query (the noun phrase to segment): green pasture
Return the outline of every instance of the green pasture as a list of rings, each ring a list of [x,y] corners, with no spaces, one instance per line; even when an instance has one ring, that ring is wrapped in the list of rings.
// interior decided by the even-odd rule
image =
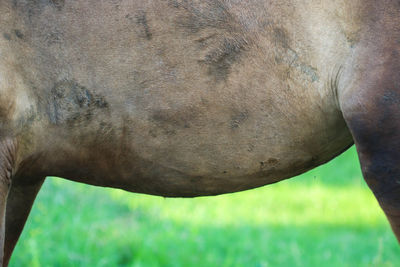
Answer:
[[[228,266],[400,266],[400,249],[378,204],[362,179],[354,147],[332,162],[293,179],[254,190],[221,196],[192,199],[171,199],[128,193],[121,190],[98,188],[53,178],[48,179],[38,197],[29,220],[13,256],[10,266],[86,266]]]

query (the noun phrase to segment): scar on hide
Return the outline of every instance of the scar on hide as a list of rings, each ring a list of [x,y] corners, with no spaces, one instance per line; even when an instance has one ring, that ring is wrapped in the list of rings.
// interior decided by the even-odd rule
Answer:
[[[290,38],[287,33],[286,29],[279,27],[274,27],[272,30],[273,40],[276,50],[275,61],[278,65],[284,63],[306,75],[311,82],[319,81],[320,78],[317,72],[317,69],[309,65],[304,62],[302,62],[298,54],[295,50],[291,48],[290,43]]]
[[[63,41],[63,33],[60,32],[56,30],[52,32],[51,32],[46,35],[44,39],[48,46],[50,46],[56,44],[61,44]]]
[[[225,38],[220,46],[214,49],[206,55],[204,59],[199,61],[199,63],[207,65],[208,69],[208,74],[214,77],[216,81],[221,81],[226,80],[230,72],[231,68],[233,64],[239,61],[240,57],[245,49],[245,45],[248,43],[244,39],[240,38]]]
[[[15,37],[16,35],[19,39],[23,39],[24,37],[23,33],[18,29],[15,29],[14,31]]]
[[[145,11],[140,11],[136,16],[136,20],[137,24],[139,24],[143,29],[144,35],[147,40],[151,40],[152,38],[152,34],[150,30],[150,28],[148,24],[147,16]]]
[[[231,129],[235,129],[239,128],[241,124],[247,120],[249,116],[248,111],[242,111],[244,112],[240,112],[232,116],[230,122],[230,127]]]
[[[97,110],[108,109],[108,104],[103,97],[93,93],[83,86],[80,85],[74,81],[69,80],[65,80],[57,83],[51,90],[48,111],[50,122],[57,125],[65,123],[73,124],[92,119],[96,109]]]

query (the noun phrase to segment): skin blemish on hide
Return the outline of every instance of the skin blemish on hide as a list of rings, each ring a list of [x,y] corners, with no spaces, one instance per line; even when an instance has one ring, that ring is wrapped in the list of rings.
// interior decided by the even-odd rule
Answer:
[[[301,61],[300,57],[296,51],[291,48],[290,44],[291,42],[286,30],[282,28],[278,27],[273,27],[272,32],[273,41],[275,49],[275,62],[278,64],[283,64],[287,65],[291,68],[293,68],[302,73],[306,75],[307,79],[313,82],[319,81],[320,78],[317,72],[317,69]]]
[[[118,10],[120,9],[122,0],[114,0],[110,1],[113,3],[115,9]]]
[[[63,41],[63,33],[56,31],[55,31],[48,33],[45,37],[45,41],[48,46],[50,46],[56,44],[61,44]]]
[[[271,159],[268,159],[267,163],[272,165],[276,165],[278,163],[278,159],[274,158],[269,158]]]
[[[139,24],[143,29],[143,33],[144,37],[148,40],[151,40],[152,38],[152,34],[150,30],[150,28],[148,24],[146,13],[145,11],[140,11],[136,16],[136,20],[137,24]]]
[[[51,90],[48,108],[48,114],[51,123],[58,125],[65,123],[74,124],[91,120],[97,110],[103,110],[108,108],[108,104],[104,98],[91,92],[86,88],[78,84],[75,81],[65,80],[57,83]]]
[[[303,63],[301,64],[300,65],[300,70],[305,74],[311,79],[311,82],[314,82],[319,80],[319,77],[317,73],[317,69]]]
[[[20,39],[23,39],[24,37],[23,33],[19,30],[17,29],[14,30],[15,36],[16,36]]]
[[[260,169],[263,170],[264,168],[273,166],[277,165],[279,161],[277,161],[279,160],[275,158],[271,158],[266,161],[264,161],[260,162]]]
[[[11,40],[11,35],[7,33],[3,33],[4,40],[5,39],[9,41]]]
[[[208,74],[214,77],[216,81],[226,80],[233,64],[238,61],[242,53],[245,49],[246,41],[243,39],[224,39],[220,47],[213,50],[205,56],[204,60],[200,60],[199,63],[208,65]]]
[[[383,94],[382,99],[383,104],[387,104],[392,105],[394,104],[399,105],[400,103],[400,96],[398,92],[394,91],[390,91]],[[399,87],[400,89],[400,86]]]
[[[239,21],[237,17],[230,12],[227,2],[219,0],[200,1],[172,0],[168,4],[176,9],[175,21],[177,28],[182,28],[187,35],[195,36],[195,42],[200,45],[199,49],[204,51],[198,61],[199,64],[206,66],[207,74],[212,77],[218,82],[227,80],[227,78],[233,65],[238,62],[250,43],[250,37],[246,35],[245,26]]]
[[[168,0],[168,5],[174,7],[175,8],[179,8],[180,5],[177,0]]]
[[[360,30],[356,32],[353,32],[345,33],[345,36],[347,41],[350,45],[351,48],[352,46],[352,48],[358,43],[360,38],[359,35]]]
[[[282,47],[288,49],[290,46],[290,39],[288,38],[288,34],[287,34],[285,29],[280,28],[276,27],[273,28],[273,32],[275,43],[276,43],[280,44]]]
[[[151,119],[155,124],[157,128],[162,130],[162,133],[168,135],[175,135],[177,130],[182,129],[186,129],[191,128],[191,125],[198,115],[196,111],[191,108],[176,111],[166,110],[160,110],[156,111],[152,114]],[[154,137],[158,137],[157,129],[154,129],[149,132]]]
[[[231,29],[234,25],[235,20],[228,10],[223,1],[217,0],[203,1],[199,3],[194,3],[190,1],[184,0],[179,1],[175,0],[170,0],[169,5],[177,9],[184,11],[184,15],[180,16],[177,20],[177,24],[193,33],[198,32],[206,28],[223,29]]]
[[[13,7],[17,9],[21,12],[26,15],[29,20],[33,17],[41,14],[44,10],[44,9],[48,7],[56,9],[57,11],[61,11],[63,8],[65,4],[65,0],[13,0]]]
[[[255,148],[255,145],[250,143],[251,144],[248,144],[247,152],[248,151],[249,152],[253,152]]]
[[[200,48],[205,48],[207,46],[207,42],[210,40],[211,40],[218,36],[216,35],[218,34],[215,33],[211,34],[207,36],[199,38],[195,40],[198,44],[199,42]]]
[[[248,111],[244,111],[239,113],[238,113],[233,116],[232,117],[230,121],[230,128],[234,130],[235,129],[239,128],[241,124],[247,120],[249,116]]]
[[[57,10],[61,11],[65,4],[65,0],[48,0],[49,3],[54,6]]]

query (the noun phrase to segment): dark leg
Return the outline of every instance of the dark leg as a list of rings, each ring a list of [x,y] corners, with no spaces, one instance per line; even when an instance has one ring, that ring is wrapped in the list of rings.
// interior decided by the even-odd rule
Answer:
[[[364,177],[367,183],[373,192],[386,215],[398,240],[400,241],[400,127],[396,126],[396,122],[391,122],[387,121],[386,125],[380,125],[375,128],[375,133],[371,133],[366,126],[369,123],[365,120],[360,120],[361,124],[352,121],[351,125],[355,138],[360,161]]]
[[[385,53],[376,58],[372,57],[370,52],[369,56],[365,54],[366,63],[361,65],[365,67],[365,71],[354,76],[354,87],[345,92],[341,97],[342,111],[354,139],[357,149],[364,177],[386,215],[397,238],[400,243],[400,69],[399,58],[394,55],[385,57]]]
[[[7,199],[11,182],[12,171],[13,171],[15,160],[16,148],[15,141],[11,139],[6,138],[0,141],[0,263],[3,263],[4,250],[5,230],[5,215],[6,211]]]
[[[29,184],[20,182],[17,176],[13,181],[9,193],[7,201],[6,216],[5,232],[4,255],[4,266],[8,265],[11,255],[23,229],[28,216],[30,212],[32,206],[37,194],[42,186],[44,179],[29,179],[30,183]]]
[[[3,262],[3,249],[4,245],[5,227],[5,213],[7,197],[8,193],[9,185],[6,181],[2,179],[4,177],[1,177],[0,184],[0,262]]]

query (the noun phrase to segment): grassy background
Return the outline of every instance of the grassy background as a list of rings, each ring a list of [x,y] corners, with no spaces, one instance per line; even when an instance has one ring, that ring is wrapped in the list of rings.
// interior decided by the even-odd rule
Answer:
[[[47,180],[36,202],[29,220],[9,266],[222,266],[400,266],[400,249],[378,204],[362,179],[355,149],[351,149],[328,164],[293,179],[262,188],[234,194],[193,199],[170,199],[129,193],[119,190],[92,187],[53,178]]]

